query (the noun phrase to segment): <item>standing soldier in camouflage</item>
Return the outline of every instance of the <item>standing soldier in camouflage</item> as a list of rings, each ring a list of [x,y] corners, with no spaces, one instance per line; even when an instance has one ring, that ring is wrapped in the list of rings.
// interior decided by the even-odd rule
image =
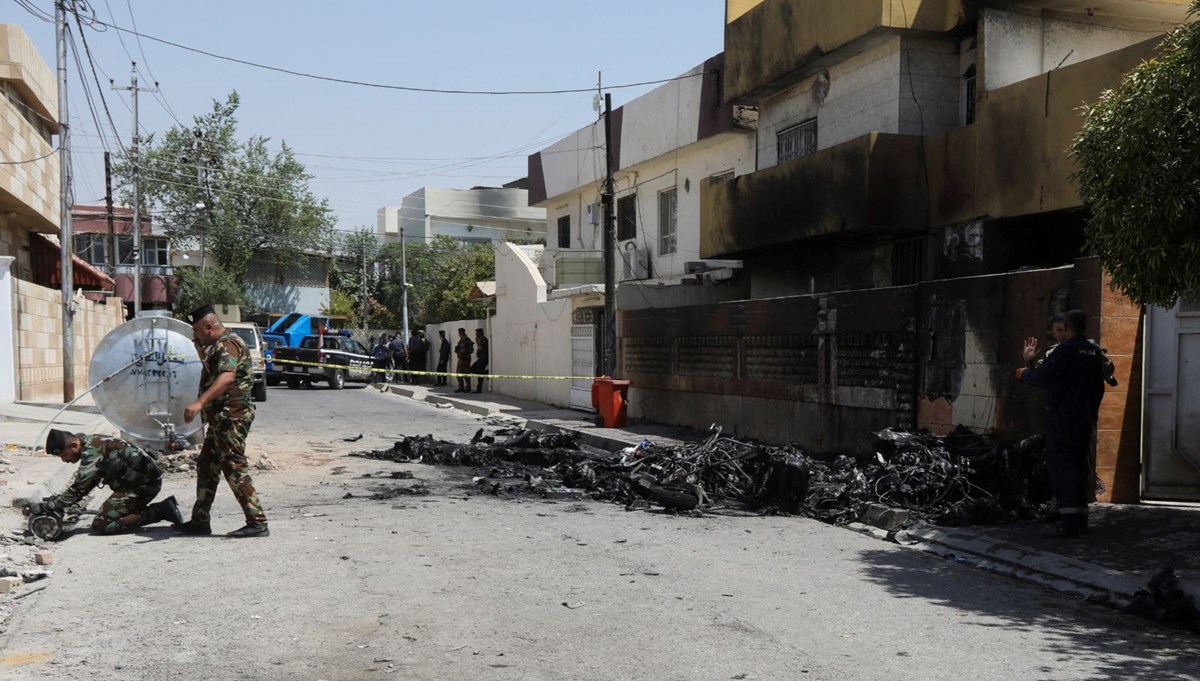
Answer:
[[[203,363],[199,398],[186,408],[184,416],[188,423],[201,413],[208,427],[201,452],[197,460],[197,496],[190,520],[179,527],[185,534],[211,535],[210,512],[221,474],[225,477],[245,515],[247,525],[226,535],[233,538],[269,536],[268,524],[252,482],[245,453],[245,441],[254,418],[255,408],[252,401],[253,367],[249,350],[240,337],[226,328],[210,306],[203,306],[192,313],[189,320],[193,328],[195,345]]]
[[[72,483],[63,493],[43,500],[40,505],[42,510],[59,511],[82,500],[100,484],[107,485],[113,492],[102,504],[91,525],[94,533],[108,535],[129,532],[139,527],[164,520],[180,525],[183,521],[174,496],[151,505],[151,501],[161,490],[161,473],[154,458],[143,450],[120,439],[99,435],[74,434],[59,430],[51,430],[46,440],[46,451],[67,463],[79,462],[80,466]]]

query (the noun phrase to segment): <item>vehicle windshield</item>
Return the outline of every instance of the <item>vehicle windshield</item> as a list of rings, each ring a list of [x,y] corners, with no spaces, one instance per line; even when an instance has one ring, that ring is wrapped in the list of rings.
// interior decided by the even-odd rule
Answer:
[[[272,352],[273,350],[281,345],[282,341],[276,338],[264,338],[264,348],[266,352]]]
[[[253,328],[247,328],[241,327],[230,329],[235,333],[246,343],[247,347],[253,349],[258,347],[258,336]]]

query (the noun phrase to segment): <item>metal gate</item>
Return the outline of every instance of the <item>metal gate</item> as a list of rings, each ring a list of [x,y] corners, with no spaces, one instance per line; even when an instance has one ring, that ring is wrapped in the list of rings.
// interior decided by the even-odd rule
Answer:
[[[1142,489],[1144,497],[1151,499],[1200,501],[1200,299],[1187,302],[1181,301],[1172,309],[1147,307],[1145,352],[1146,360]]]
[[[578,376],[589,377],[595,375],[595,328],[593,324],[576,324],[571,326],[571,356],[572,376]],[[571,408],[593,411],[591,400],[591,380],[585,379],[571,381],[570,398],[569,404]]]

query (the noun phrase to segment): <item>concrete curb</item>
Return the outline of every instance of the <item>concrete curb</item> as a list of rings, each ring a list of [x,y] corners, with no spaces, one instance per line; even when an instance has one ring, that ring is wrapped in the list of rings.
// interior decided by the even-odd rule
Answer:
[[[1120,604],[1129,602],[1148,580],[1136,575],[1089,563],[1022,545],[998,540],[976,531],[933,527],[925,524],[919,524],[896,535],[899,544],[917,548],[943,557],[977,563],[988,569],[1037,582],[1057,590],[1081,594],[1094,600],[1104,600]]]
[[[563,427],[556,424],[551,424],[534,419],[527,419],[525,426],[530,429],[541,432],[565,432],[575,434],[581,443],[611,452],[616,452],[631,446],[636,446],[640,440],[623,440],[576,429]]]
[[[419,399],[432,404],[445,404],[459,410],[482,416],[502,415],[502,411],[474,403],[445,397],[437,394],[426,393],[423,398],[418,396],[417,391],[400,385],[388,385],[387,390],[394,394],[415,399]]]

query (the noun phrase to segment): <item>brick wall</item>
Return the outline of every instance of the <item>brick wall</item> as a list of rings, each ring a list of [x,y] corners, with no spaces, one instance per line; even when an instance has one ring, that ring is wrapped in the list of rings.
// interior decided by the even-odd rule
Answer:
[[[40,401],[61,402],[63,397],[61,292],[36,285],[24,280],[17,279],[17,329],[18,399],[24,401]],[[97,303],[77,296],[78,307],[74,318],[75,338],[75,359],[74,368],[76,395],[88,387],[88,366],[95,348],[107,333],[123,322],[124,310],[122,300],[112,297],[105,303]]]
[[[1097,474],[1106,487],[1099,499],[1116,503],[1134,503],[1139,500],[1141,479],[1142,360],[1143,320],[1142,309],[1123,295],[1110,289],[1110,277],[1105,275],[1092,280],[1099,299],[1099,324],[1088,331],[1107,351],[1114,364],[1118,387],[1107,387],[1100,411],[1097,436]]]

